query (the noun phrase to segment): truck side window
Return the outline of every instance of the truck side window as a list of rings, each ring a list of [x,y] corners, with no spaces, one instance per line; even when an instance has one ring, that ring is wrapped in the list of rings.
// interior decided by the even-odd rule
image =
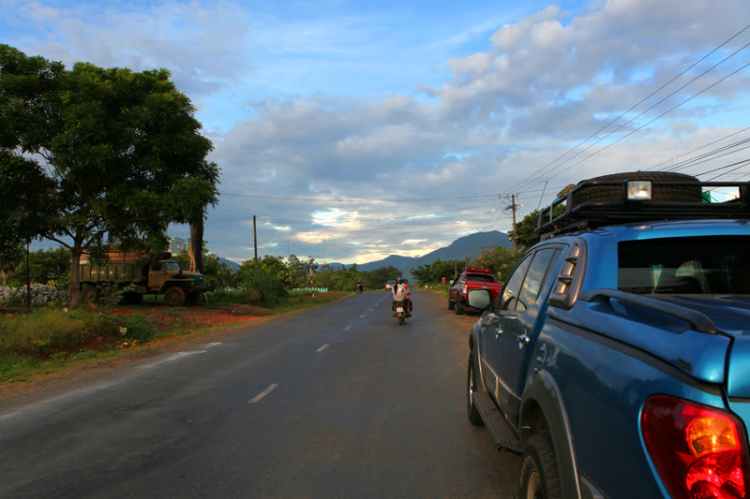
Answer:
[[[500,313],[514,311],[521,286],[532,259],[531,256],[528,256],[519,263],[509,278],[503,289],[503,291],[498,300],[495,307],[496,312]]]
[[[558,250],[554,248],[550,248],[537,251],[534,256],[531,264],[525,278],[514,310],[517,312],[522,312],[529,308],[536,302],[542,283],[545,279],[551,263],[554,259],[554,257]]]

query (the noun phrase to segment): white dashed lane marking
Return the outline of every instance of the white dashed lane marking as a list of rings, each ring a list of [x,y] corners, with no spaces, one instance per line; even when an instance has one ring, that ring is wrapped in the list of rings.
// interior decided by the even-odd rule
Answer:
[[[325,344],[322,346],[318,349],[317,348],[317,352],[320,352],[326,349],[329,345],[330,344]]]
[[[248,401],[248,404],[253,404],[258,402],[268,395],[279,386],[276,383],[269,385],[265,390],[252,399]]]

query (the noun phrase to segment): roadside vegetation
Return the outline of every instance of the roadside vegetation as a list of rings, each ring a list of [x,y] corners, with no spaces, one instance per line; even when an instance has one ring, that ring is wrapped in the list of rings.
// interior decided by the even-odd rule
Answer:
[[[300,310],[332,302],[351,293],[347,292],[316,293],[314,299],[309,291],[287,292],[282,296],[263,302],[253,299],[247,291],[222,291],[209,293],[209,301],[190,308],[166,306],[162,299],[148,300],[137,306],[90,306],[68,311],[62,302],[34,308],[30,313],[24,309],[6,309],[0,317],[0,383],[29,381],[37,376],[63,371],[84,363],[119,355],[127,351],[140,348],[150,348],[152,344],[200,335],[231,323],[250,320],[260,317]]]
[[[15,382],[31,380],[36,376],[65,370],[85,362],[115,356],[134,348],[148,348],[151,344],[199,335],[229,323],[304,309],[332,302],[352,293],[359,278],[380,290],[384,281],[399,274],[395,268],[388,268],[361,274],[355,269],[319,269],[313,258],[303,261],[293,257],[286,260],[268,256],[259,262],[257,271],[253,260],[247,261],[235,271],[205,248],[203,256],[204,277],[215,290],[206,294],[198,303],[189,307],[168,307],[162,295],[147,295],[140,305],[121,305],[117,300],[100,302],[76,309],[68,309],[65,301],[35,305],[28,311],[25,300],[17,297],[0,302],[0,382]],[[66,291],[70,281],[70,250],[64,247],[30,252],[21,264],[3,273],[2,282],[6,286],[23,287],[30,276],[31,283],[39,283]],[[182,268],[190,264],[187,252],[175,256]],[[309,269],[318,270],[313,282],[314,290],[310,289]]]

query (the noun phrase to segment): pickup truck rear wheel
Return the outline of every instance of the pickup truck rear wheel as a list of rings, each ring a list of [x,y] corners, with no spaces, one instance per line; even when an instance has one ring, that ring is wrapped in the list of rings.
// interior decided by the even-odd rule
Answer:
[[[455,306],[455,313],[458,315],[460,315],[464,313],[465,309],[464,304],[457,300],[454,304]]]
[[[165,293],[165,301],[167,305],[172,306],[181,306],[185,303],[186,295],[183,289],[176,287],[172,287],[167,289]]]
[[[554,453],[554,449],[549,435],[545,433],[537,433],[530,438],[524,448],[524,458],[521,470],[519,484],[519,499],[551,499],[562,498],[562,493],[559,481],[559,475]]]
[[[448,302],[448,309],[450,310],[454,310],[455,308],[455,302],[451,301],[449,297]]]
[[[468,361],[467,384],[467,409],[469,421],[476,426],[484,426],[484,424],[480,414],[474,402],[474,394],[478,387],[475,355],[473,349],[469,356]]]

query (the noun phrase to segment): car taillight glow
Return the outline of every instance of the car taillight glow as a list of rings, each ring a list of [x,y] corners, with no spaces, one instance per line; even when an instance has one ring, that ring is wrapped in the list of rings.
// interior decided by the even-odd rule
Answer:
[[[741,422],[732,414],[715,408],[668,396],[657,396],[648,400],[643,409],[641,425],[646,447],[662,480],[672,497],[693,499],[716,498],[727,499],[748,497],[747,489],[749,473],[746,439]]]

